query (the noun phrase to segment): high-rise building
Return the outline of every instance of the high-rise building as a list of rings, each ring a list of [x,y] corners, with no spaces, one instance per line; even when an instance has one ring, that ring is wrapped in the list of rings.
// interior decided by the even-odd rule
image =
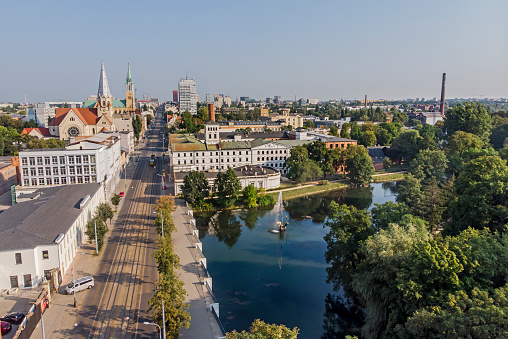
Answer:
[[[178,92],[179,91],[175,90],[173,92],[173,102],[176,103],[178,102]]]
[[[274,98],[273,102],[276,104],[282,103],[281,102],[281,96],[274,96]]]
[[[206,102],[209,103],[213,103],[212,97],[211,94],[206,94]]]
[[[144,101],[148,101],[148,94],[143,94],[143,99]]]
[[[197,102],[196,83],[191,79],[186,78],[180,80],[179,85],[179,102],[180,106],[179,111],[181,113],[188,111],[195,116],[197,113]]]

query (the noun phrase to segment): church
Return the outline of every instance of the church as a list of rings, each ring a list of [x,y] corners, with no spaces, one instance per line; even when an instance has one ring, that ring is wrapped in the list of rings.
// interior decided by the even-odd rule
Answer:
[[[109,86],[103,62],[102,61],[97,100],[86,100],[82,108],[57,108],[55,111],[55,117],[49,124],[49,130],[52,136],[57,137],[62,140],[68,140],[80,136],[91,136],[97,133],[108,131],[116,131],[115,120],[126,120],[130,122],[136,113],[136,106],[133,83],[129,64],[128,68],[126,82],[126,100],[117,100],[112,97]]]

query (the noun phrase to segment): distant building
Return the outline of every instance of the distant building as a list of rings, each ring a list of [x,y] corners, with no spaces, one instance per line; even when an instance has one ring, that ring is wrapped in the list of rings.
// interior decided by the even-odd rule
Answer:
[[[282,103],[281,96],[274,96],[273,101],[274,104],[278,104]]]
[[[428,124],[433,126],[434,125],[439,121],[443,121],[443,116],[439,113],[441,112],[410,112],[408,113],[408,117],[411,121],[413,119],[420,120],[422,124]]]
[[[0,194],[10,191],[12,186],[17,184],[18,182],[19,161],[17,157],[6,156],[2,156],[0,159]]]
[[[319,100],[317,99],[308,99],[308,104],[313,105],[315,105],[319,103]]]
[[[271,104],[274,103],[274,99],[269,97],[268,98],[267,97],[265,101],[267,104]]]
[[[212,97],[211,94],[206,94],[206,103],[213,103]]]
[[[38,103],[31,107],[27,108],[27,121],[33,120],[37,123],[39,127],[48,127],[49,121],[55,117],[55,109],[58,108],[69,107],[78,108],[82,107],[83,103],[81,102],[46,102],[42,103]]]
[[[180,106],[179,111],[181,113],[188,111],[195,116],[197,113],[197,102],[196,83],[191,79],[185,78],[187,79],[181,79],[179,83],[179,102]]]
[[[173,103],[177,103],[178,101],[178,92],[179,91],[175,90],[173,92]]]
[[[85,226],[94,214],[98,205],[105,201],[104,191],[99,182],[79,185],[54,187],[42,189],[35,189],[18,197],[18,203],[12,206],[0,214],[0,261],[2,265],[0,272],[0,289],[19,288],[23,289],[36,287],[42,282],[44,278],[49,279],[51,270],[57,268],[63,275],[71,265],[72,261],[82,244],[89,241],[85,238]]]
[[[143,94],[143,99],[144,101],[148,101],[148,94]]]
[[[55,137],[51,135],[49,128],[41,127],[37,127],[39,128],[24,128],[21,133],[23,136],[23,134],[27,134],[37,139],[48,139],[53,138]]]

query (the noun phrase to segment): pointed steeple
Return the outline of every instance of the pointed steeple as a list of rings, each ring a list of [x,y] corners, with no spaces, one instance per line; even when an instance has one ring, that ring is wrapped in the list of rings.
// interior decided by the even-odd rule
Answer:
[[[130,63],[128,63],[128,72],[127,74],[126,83],[133,82],[130,69]]]
[[[99,81],[98,96],[98,100],[102,97],[112,97],[110,91],[109,87],[105,70],[103,61],[102,61],[100,77]]]

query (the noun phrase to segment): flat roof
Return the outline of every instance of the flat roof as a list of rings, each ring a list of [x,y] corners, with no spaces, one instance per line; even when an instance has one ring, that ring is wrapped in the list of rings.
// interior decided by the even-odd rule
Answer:
[[[47,245],[54,244],[54,240],[62,233],[66,233],[70,227],[81,214],[80,204],[87,195],[94,196],[101,187],[100,183],[90,183],[88,184],[80,184],[52,187],[40,189],[32,193],[41,193],[39,198],[19,203],[12,206],[0,214],[0,251],[20,249],[25,249],[34,248],[39,245]]]

